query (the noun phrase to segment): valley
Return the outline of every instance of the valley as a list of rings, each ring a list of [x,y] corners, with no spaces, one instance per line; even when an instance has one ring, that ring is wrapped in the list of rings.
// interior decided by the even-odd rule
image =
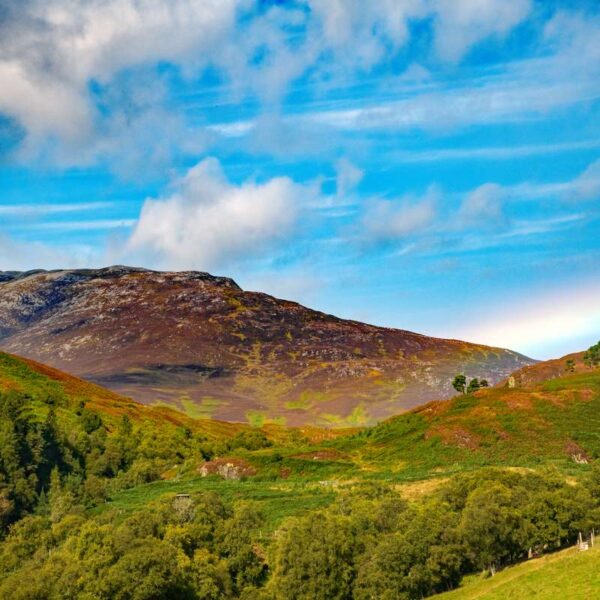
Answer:
[[[497,379],[498,385],[460,392],[413,407],[370,426],[318,427],[309,421],[291,426],[275,418],[239,422],[217,419],[171,402],[142,403],[115,390],[162,389],[218,379],[186,363],[147,371],[130,371],[128,380],[107,378],[114,390],[28,358],[0,351],[0,466],[5,481],[0,487],[0,522],[5,540],[0,543],[0,597],[75,597],[102,586],[104,596],[155,598],[153,589],[165,590],[166,597],[251,598],[259,600],[351,598],[415,598],[419,597],[498,598],[534,589],[547,599],[566,590],[565,568],[582,570],[581,578],[565,598],[584,598],[598,583],[585,574],[597,564],[597,550],[582,555],[571,548],[581,530],[586,535],[600,524],[600,376],[596,350],[521,367]],[[91,331],[79,308],[82,298],[72,291],[57,299],[54,281],[44,303],[21,294],[2,317],[4,340],[43,354],[51,348],[50,341],[32,345],[53,327],[58,340],[69,331],[68,318]],[[380,335],[388,343],[425,344],[417,334],[382,330],[317,314],[314,319],[361,332],[365,346]],[[89,341],[70,335],[71,342],[59,347],[56,363],[83,360],[68,344],[85,347]],[[195,295],[198,278],[228,290],[235,284],[193,275]],[[131,569],[138,569],[144,592],[132,588]],[[428,343],[449,348],[461,342],[426,339]],[[75,275],[76,284],[90,285],[87,276]],[[94,379],[103,381],[103,368],[98,362]],[[126,320],[124,306],[114,319]],[[526,561],[532,550],[542,557]],[[46,550],[36,553],[30,540]],[[169,288],[181,285],[166,278]],[[89,535],[98,541],[87,547]]]

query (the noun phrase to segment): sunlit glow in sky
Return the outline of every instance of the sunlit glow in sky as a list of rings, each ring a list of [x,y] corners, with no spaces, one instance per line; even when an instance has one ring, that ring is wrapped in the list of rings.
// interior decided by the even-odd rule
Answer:
[[[366,3],[358,0],[197,0],[27,0],[3,4],[0,20],[0,270],[94,266],[121,263],[164,269],[194,269],[232,276],[245,288],[266,291],[338,315],[401,328],[505,346],[540,359],[578,350],[600,339],[600,7],[596,0],[384,0]]]

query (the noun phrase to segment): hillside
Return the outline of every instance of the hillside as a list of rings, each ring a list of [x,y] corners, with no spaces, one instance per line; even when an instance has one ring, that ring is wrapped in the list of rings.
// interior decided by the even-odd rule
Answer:
[[[244,425],[192,419],[171,409],[142,405],[39,363],[0,353],[1,438],[0,532],[0,598],[105,596],[114,597],[265,598],[422,598],[459,586],[455,598],[553,597],[592,598],[600,583],[594,575],[596,549],[586,553],[551,553],[572,546],[580,530],[586,533],[600,525],[600,468],[587,463],[600,454],[600,370],[578,373],[522,388],[493,388],[428,404],[366,430],[343,432],[287,429],[273,425],[261,431]],[[530,549],[548,555],[523,563]],[[499,574],[487,580],[478,574],[493,567]],[[576,585],[569,584],[564,570],[578,574]]]
[[[50,400],[66,418],[70,418],[81,404],[85,408],[98,414],[108,426],[114,428],[124,415],[142,427],[152,428],[157,427],[186,428],[212,439],[231,437],[247,428],[240,424],[206,420],[197,420],[167,407],[155,407],[147,406],[117,394],[105,388],[83,380],[66,373],[31,360],[0,352],[0,392],[12,391],[27,395],[35,404],[44,405]]]
[[[396,481],[401,484],[433,477],[439,479],[457,472],[490,465],[533,468],[552,462],[571,472],[600,454],[600,369],[587,373],[577,373],[524,388],[491,388],[443,401],[435,401],[389,419],[374,427],[356,431],[337,430],[337,435],[309,427],[288,430],[274,425],[265,426],[262,430],[276,445],[253,452],[243,449],[230,451],[227,457],[246,461],[260,479],[285,481],[302,481],[375,479]],[[176,429],[184,427],[208,439],[226,439],[251,429],[241,424],[191,418],[170,408],[143,405],[98,386],[33,361],[0,353],[0,391],[14,390],[28,395],[44,407],[47,398],[58,399],[58,409],[65,419],[70,419],[80,404],[100,415],[107,426],[114,428],[124,414],[143,429]],[[433,481],[417,489],[429,490],[435,488]],[[161,483],[155,491],[161,493]]]
[[[167,404],[193,416],[256,423],[273,422],[332,426],[369,424],[432,400],[453,395],[450,380],[458,372],[498,382],[520,367],[534,362],[514,352],[452,340],[437,339],[406,331],[383,328],[344,320],[260,293],[242,291],[232,280],[198,272],[162,273],[123,267],[94,270],[15,273],[0,273],[0,348],[31,358],[103,385],[147,404]]]
[[[584,352],[577,352],[555,359],[541,361],[535,364],[524,366],[511,374],[516,387],[526,386],[564,376],[570,373],[584,373],[590,371],[590,367],[584,363]],[[508,384],[508,380],[501,381],[499,385],[503,385]]]
[[[586,552],[580,552],[575,547],[525,562],[502,571],[492,578],[474,576],[457,590],[434,596],[435,600],[504,600],[508,598],[524,598],[533,597],[540,600],[586,600],[597,597],[600,589],[600,548],[596,547]]]
[[[383,422],[352,437],[336,440],[336,447],[350,454],[367,469],[387,470],[392,478],[413,478],[418,479],[436,474],[441,475],[487,465],[535,467],[550,461],[572,470],[600,455],[600,370],[571,374],[521,388],[503,387],[484,389],[469,395],[460,395],[446,401],[435,401]]]

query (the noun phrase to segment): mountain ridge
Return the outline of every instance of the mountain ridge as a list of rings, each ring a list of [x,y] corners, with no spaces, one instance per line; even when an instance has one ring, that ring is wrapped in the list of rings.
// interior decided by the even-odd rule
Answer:
[[[418,333],[346,320],[259,292],[244,291],[232,279],[198,271],[166,272],[114,265],[103,269],[0,272],[0,347],[95,382],[146,403],[164,403],[195,416],[260,424],[271,421],[295,425],[307,424],[337,426],[369,424],[430,400],[447,397],[453,393],[450,382],[457,371],[497,382],[534,361],[513,351],[459,341],[433,338]]]

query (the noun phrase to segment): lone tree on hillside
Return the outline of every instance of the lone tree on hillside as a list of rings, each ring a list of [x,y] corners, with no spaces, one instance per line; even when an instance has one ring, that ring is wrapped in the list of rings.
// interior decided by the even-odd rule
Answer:
[[[568,359],[566,362],[565,367],[565,371],[567,372],[571,372],[571,373],[575,371],[575,361],[572,359]]]
[[[465,375],[461,374],[457,374],[454,378],[452,385],[457,392],[462,393],[466,393],[466,385],[467,381]]]
[[[467,394],[472,393],[484,387],[489,387],[489,382],[485,379],[479,380],[478,378],[474,378],[467,384],[467,377],[463,374],[457,374],[452,381],[452,385],[456,391],[463,394]]]
[[[481,386],[479,381],[478,378],[472,378],[467,388],[467,393],[471,393],[478,390]]]
[[[583,360],[586,365],[592,368],[597,367],[600,363],[600,340],[598,343],[592,346],[585,352]]]

